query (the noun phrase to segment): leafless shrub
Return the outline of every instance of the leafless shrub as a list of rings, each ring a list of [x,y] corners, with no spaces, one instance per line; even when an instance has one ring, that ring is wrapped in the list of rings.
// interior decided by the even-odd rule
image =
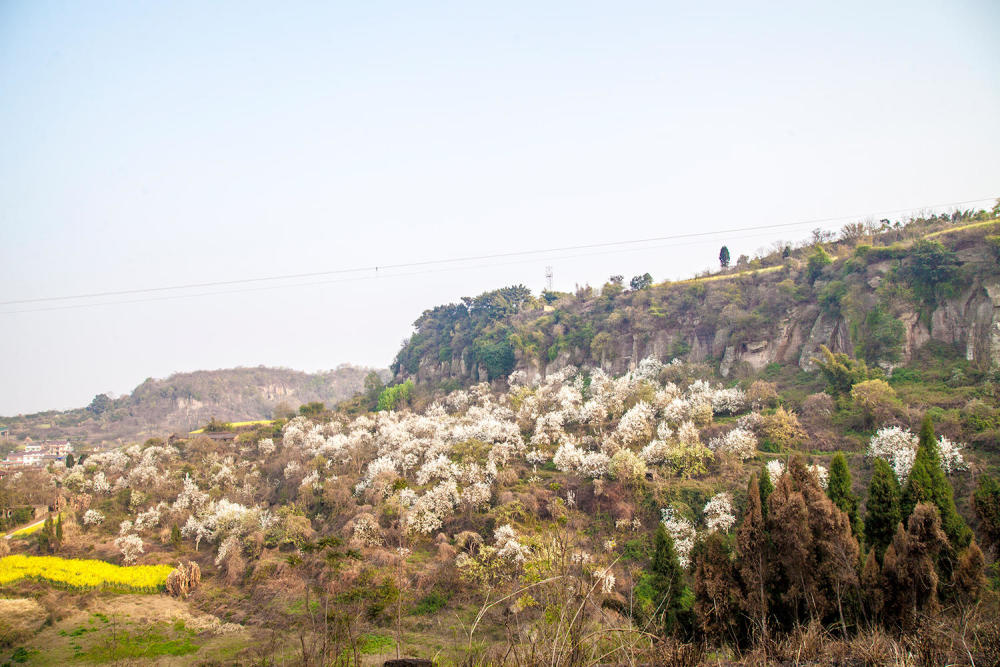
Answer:
[[[166,589],[169,594],[175,597],[187,598],[193,590],[197,588],[201,580],[201,570],[197,563],[190,561],[179,563],[177,568],[169,574],[166,583]]]

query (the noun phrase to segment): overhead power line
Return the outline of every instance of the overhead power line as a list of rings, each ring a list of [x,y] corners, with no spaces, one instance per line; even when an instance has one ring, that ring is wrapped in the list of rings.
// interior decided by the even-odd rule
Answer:
[[[367,275],[301,282],[240,288],[236,289],[148,297],[111,301],[106,301],[59,305],[8,311],[0,311],[0,315],[82,309],[109,306],[133,304],[255,292],[295,287],[299,288],[379,279],[378,280],[426,275],[447,272],[517,265],[535,261],[537,257],[469,266],[448,267],[397,273],[382,272],[378,275]],[[633,252],[639,252],[663,248],[673,248],[701,243],[703,241],[689,241],[679,243],[675,242],[639,247],[556,255],[544,259],[564,260]],[[760,237],[759,233],[733,237],[727,235],[727,239],[739,240]]]
[[[172,291],[241,285],[362,273],[377,273],[393,270],[518,257],[527,257],[562,252],[620,247],[755,231],[771,230],[834,222],[844,220],[888,215],[926,209],[936,209],[995,200],[996,196],[961,201],[849,215],[802,220],[793,222],[750,226],[711,231],[685,233],[637,239],[566,246],[410,262],[259,277],[181,284],[176,285],[95,292],[56,296],[29,298],[0,301],[2,306],[157,293]],[[105,304],[80,304],[27,310],[8,311],[4,314],[73,308]],[[165,297],[169,299],[191,296],[232,293],[240,290]],[[157,299],[136,299],[110,303],[134,303]],[[297,283],[289,286],[299,286],[303,284]]]

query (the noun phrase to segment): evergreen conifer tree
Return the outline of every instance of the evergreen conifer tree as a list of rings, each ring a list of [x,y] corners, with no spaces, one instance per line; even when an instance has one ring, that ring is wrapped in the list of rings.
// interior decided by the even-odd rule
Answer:
[[[858,521],[858,498],[852,489],[852,479],[846,458],[842,452],[837,452],[832,459],[827,490],[827,495],[839,509],[847,514],[853,534],[858,535],[860,527]]]
[[[654,601],[656,605],[656,616],[662,619],[662,627],[664,635],[669,635],[676,629],[679,611],[683,608],[681,602],[684,590],[683,573],[678,560],[672,537],[666,531],[664,526],[660,524],[654,537],[654,552],[650,569],[652,577],[651,585],[654,592]]]
[[[787,472],[779,481],[769,499],[769,513],[767,523],[773,548],[775,570],[784,582],[781,597],[784,609],[780,615],[792,624],[801,623],[803,619],[830,618],[835,614],[843,632],[847,633],[847,618],[845,608],[850,609],[850,593],[858,589],[857,567],[859,560],[859,546],[852,534],[847,515],[836,507],[822,489],[816,476],[805,464],[800,456],[794,456],[789,462]]]
[[[774,489],[774,485],[766,468],[761,473],[757,486],[762,517],[766,519],[767,515],[767,502],[768,498]],[[748,496],[752,490],[748,489]]]
[[[918,503],[929,502],[936,506],[940,515],[942,527],[952,546],[956,549],[963,548],[969,544],[972,536],[971,531],[957,511],[955,506],[952,488],[941,465],[938,447],[935,437],[933,423],[929,416],[925,416],[920,432],[918,448],[915,459],[900,500],[901,518],[906,521]]]
[[[881,562],[887,548],[891,543],[901,519],[899,507],[899,492],[898,483],[889,463],[877,457],[874,461],[874,471],[869,487],[864,527],[865,541],[868,546],[874,549],[877,559]]]
[[[956,585],[958,601],[964,606],[969,606],[979,599],[980,594],[987,584],[985,573],[986,564],[984,555],[973,539],[968,547],[960,554],[954,574],[954,581]]]
[[[39,531],[37,539],[38,540],[39,548],[42,553],[48,553],[54,550],[55,530],[51,515],[49,515],[45,520],[43,524],[43,528]]]
[[[175,522],[171,527],[171,543],[175,548],[180,546],[182,539],[181,530]]]

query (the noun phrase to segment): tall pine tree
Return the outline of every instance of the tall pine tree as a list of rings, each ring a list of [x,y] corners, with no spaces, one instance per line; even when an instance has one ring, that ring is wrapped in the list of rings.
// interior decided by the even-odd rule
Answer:
[[[827,495],[839,509],[847,514],[853,534],[858,535],[860,531],[858,520],[858,498],[852,489],[852,479],[846,458],[842,452],[837,452],[831,460],[829,479],[827,489]]]
[[[752,476],[747,488],[747,505],[740,525],[736,533],[739,577],[742,583],[740,605],[743,612],[750,621],[753,628],[752,632],[754,640],[764,640],[768,638],[770,559],[770,544],[761,503],[762,485]],[[762,477],[767,477],[767,471],[763,470]]]
[[[911,515],[916,505],[922,502],[929,502],[936,506],[940,515],[942,527],[954,549],[961,549],[968,545],[972,536],[971,531],[957,511],[954,501],[953,490],[941,465],[939,451],[934,432],[933,423],[929,415],[924,418],[920,433],[917,453],[900,501],[901,516],[905,520]]]
[[[651,580],[657,617],[662,619],[662,628],[665,635],[671,635],[678,626],[678,615],[682,608],[682,600],[685,587],[683,573],[678,560],[672,537],[666,531],[664,526],[660,524],[654,537],[654,552],[650,569]]]
[[[877,457],[874,461],[874,471],[869,487],[864,527],[865,543],[873,549],[879,562],[883,559],[886,549],[891,544],[901,519],[899,505],[899,488],[894,472],[886,461]]]
[[[757,486],[762,515],[766,520],[767,514],[767,502],[768,498],[775,488],[766,467],[761,472]],[[754,489],[748,489],[748,496],[752,491]]]

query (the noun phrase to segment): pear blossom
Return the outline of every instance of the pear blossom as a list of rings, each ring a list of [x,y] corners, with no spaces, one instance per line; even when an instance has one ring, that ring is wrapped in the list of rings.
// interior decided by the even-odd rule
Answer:
[[[882,458],[889,463],[901,484],[905,482],[913,465],[918,447],[918,438],[911,431],[895,426],[881,428],[872,437],[869,443],[867,454],[868,458]]]
[[[748,429],[737,427],[724,435],[711,440],[708,445],[713,451],[730,453],[742,461],[748,460],[756,455],[758,444],[757,436]]]
[[[610,568],[605,569],[594,571],[594,576],[600,586],[602,594],[608,595],[614,592],[616,579],[614,575],[611,573]]]
[[[772,484],[777,484],[778,481],[785,472],[785,465],[781,460],[773,459],[766,464],[765,470]]]
[[[118,548],[122,555],[122,562],[124,566],[133,565],[144,551],[144,547],[142,539],[138,535],[132,534],[127,534],[119,537],[114,541],[116,548]]]
[[[276,448],[273,439],[269,438],[265,438],[258,442],[258,450],[261,456],[265,458],[265,459],[269,457],[275,452]]]
[[[101,511],[94,509],[88,509],[84,514],[83,519],[84,525],[99,525],[104,522],[105,516]]]
[[[640,401],[626,412],[622,417],[615,432],[615,436],[622,445],[627,447],[641,445],[648,442],[654,428],[655,412],[651,405],[644,401]]]
[[[506,524],[496,529],[494,533],[494,538],[497,550],[497,555],[505,560],[520,564],[524,563],[530,557],[530,549],[518,541],[518,537],[515,531],[510,524]]]
[[[967,470],[968,467],[962,454],[963,444],[954,442],[942,435],[939,439],[938,444],[939,453],[942,467],[948,474],[961,470]]]
[[[729,493],[723,492],[712,497],[704,507],[704,513],[706,521],[706,525],[709,531],[727,532],[735,523],[736,519],[732,504],[732,498]]]
[[[661,522],[673,540],[678,561],[682,568],[687,569],[690,564],[690,556],[695,542],[696,532],[691,523],[680,515],[672,508],[663,508],[661,512]]]

